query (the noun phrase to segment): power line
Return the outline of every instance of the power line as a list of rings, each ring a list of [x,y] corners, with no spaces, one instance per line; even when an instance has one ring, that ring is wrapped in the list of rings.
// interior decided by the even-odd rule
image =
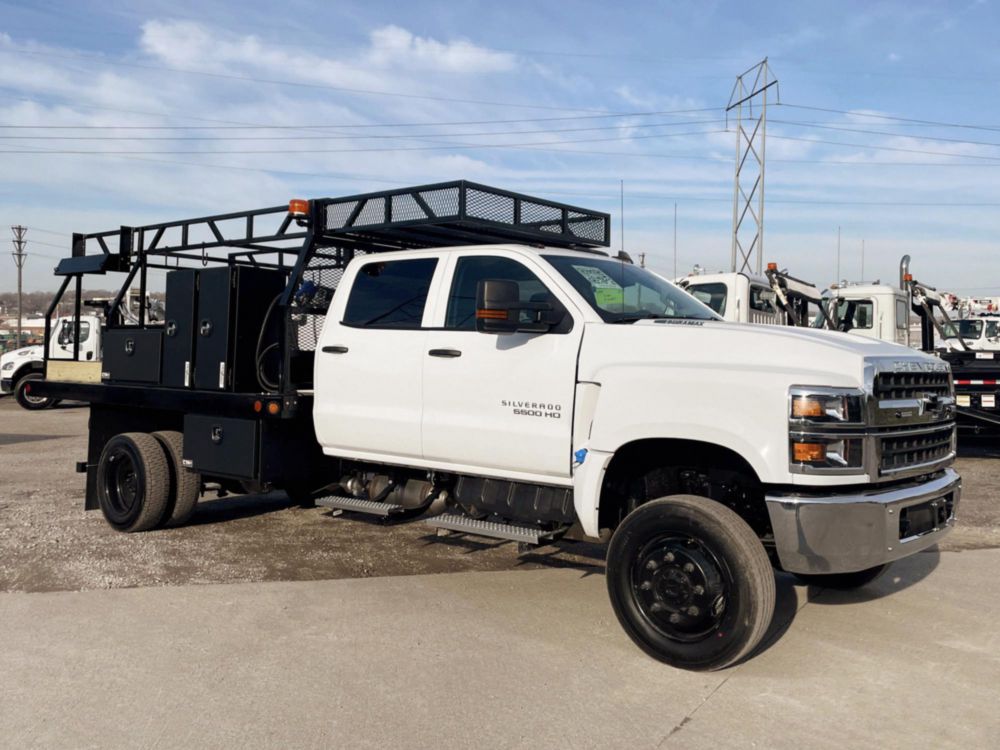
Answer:
[[[772,122],[788,125],[855,133],[896,137],[917,137],[923,140],[927,140],[968,145],[975,145],[995,147],[1000,147],[1000,143],[968,140],[926,135],[916,136],[911,136],[903,134],[865,129],[852,128],[834,125],[773,119]]]
[[[648,128],[686,126],[706,124],[723,125],[722,121],[718,119],[673,122],[664,122],[570,128],[555,128],[531,130],[488,131],[447,133],[391,134],[338,134],[281,136],[98,136],[58,135],[54,136],[14,135],[0,135],[0,140],[33,140],[80,141],[188,141],[211,142],[276,141],[399,139],[422,139],[440,137],[469,137],[568,133],[618,130],[625,128]]]
[[[41,154],[52,155],[61,154],[80,155],[84,154],[109,155],[140,154],[203,154],[222,155],[233,154],[242,155],[265,154],[298,154],[311,155],[327,153],[361,153],[407,151],[464,150],[473,149],[518,148],[533,146],[559,145],[565,143],[581,143],[630,141],[654,138],[664,138],[721,133],[726,130],[702,130],[688,132],[641,135],[621,137],[546,141],[523,144],[448,144],[421,146],[397,146],[381,148],[313,149],[226,150],[222,151],[190,150],[107,150],[100,151],[72,149],[50,150],[0,149],[0,154]]]
[[[317,124],[274,124],[260,125],[244,124],[205,126],[182,125],[80,125],[20,124],[0,124],[0,128],[9,129],[83,130],[99,129],[104,130],[297,130],[326,129],[358,129],[404,127],[435,127],[502,124],[518,124],[605,119],[623,119],[639,117],[665,116],[711,112],[722,112],[721,106],[691,109],[567,116],[511,119],[496,119],[387,123],[339,123]],[[183,115],[144,112],[98,107],[93,107],[112,111],[162,117],[187,117]],[[23,100],[38,103],[36,99],[28,97],[17,97]],[[89,105],[73,104],[77,106],[89,107]],[[219,120],[209,120],[216,122],[228,122]],[[208,118],[189,118],[199,120]]]
[[[784,102],[778,106],[799,109],[846,115],[858,117],[863,117],[935,126],[1000,132],[1000,127],[960,123],[936,121],[923,119],[903,117],[881,114],[804,105],[791,104]]]

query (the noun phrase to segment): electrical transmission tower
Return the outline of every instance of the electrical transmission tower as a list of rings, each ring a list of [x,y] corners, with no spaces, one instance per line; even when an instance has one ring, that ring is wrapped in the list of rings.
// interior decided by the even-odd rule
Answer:
[[[735,113],[736,127],[736,162],[734,186],[731,263],[733,272],[752,271],[758,274],[762,272],[764,221],[765,140],[768,91],[773,85],[780,104],[780,91],[766,58],[737,77],[727,107],[727,128],[730,113]]]
[[[24,249],[26,242],[25,238],[27,231],[26,227],[18,225],[11,227],[14,237],[13,241],[14,249],[12,253],[17,270],[17,285],[18,317],[16,339],[16,348],[21,349],[22,333],[22,271],[26,256]]]

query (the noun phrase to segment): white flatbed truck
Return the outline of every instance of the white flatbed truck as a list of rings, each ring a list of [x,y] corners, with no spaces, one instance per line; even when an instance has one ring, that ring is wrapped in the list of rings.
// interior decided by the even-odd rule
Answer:
[[[346,197],[291,202],[289,206],[81,236],[59,270],[68,280],[84,273],[117,272],[144,288],[146,268],[168,268],[165,324],[107,328],[103,383],[42,380],[41,394],[90,402],[86,508],[100,508],[113,528],[139,532],[186,521],[205,482],[277,488],[336,510],[403,520],[421,516],[431,528],[539,544],[581,536],[607,542],[607,583],[612,607],[629,637],[653,658],[686,669],[717,669],[751,655],[770,623],[775,603],[774,566],[832,587],[863,586],[893,561],[935,545],[952,527],[962,488],[953,464],[955,432],[951,377],[946,363],[905,347],[825,331],[731,324],[672,284],[601,249],[608,245],[610,216],[464,181]],[[108,252],[88,255],[85,243],[97,237]]]

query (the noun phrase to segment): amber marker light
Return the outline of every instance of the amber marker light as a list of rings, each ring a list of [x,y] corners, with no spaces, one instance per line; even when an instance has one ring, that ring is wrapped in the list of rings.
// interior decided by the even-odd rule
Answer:
[[[823,405],[819,400],[806,397],[795,397],[792,403],[792,416],[796,418],[814,418],[824,416],[824,410]]]
[[[268,414],[273,415],[277,415],[280,411],[280,402],[272,401],[267,403],[267,410]]]
[[[477,319],[482,319],[507,320],[507,310],[498,310],[478,309],[476,313]]]
[[[289,202],[289,213],[294,217],[303,217],[307,216],[309,209],[309,201],[304,199],[291,199]]]
[[[793,445],[793,457],[796,462],[805,463],[822,462],[826,460],[826,449],[825,445],[814,443],[809,443],[795,442]]]

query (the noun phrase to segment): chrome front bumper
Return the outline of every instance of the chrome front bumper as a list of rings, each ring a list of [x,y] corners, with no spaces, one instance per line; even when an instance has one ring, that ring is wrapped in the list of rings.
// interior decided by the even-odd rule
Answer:
[[[783,569],[791,572],[821,574],[859,571],[899,559],[927,548],[941,540],[952,528],[961,492],[961,478],[953,469],[946,469],[941,476],[922,483],[852,494],[767,493],[766,500],[779,560]],[[914,511],[935,519],[931,527],[910,534],[903,528],[906,524],[904,511],[913,506],[922,506]]]

